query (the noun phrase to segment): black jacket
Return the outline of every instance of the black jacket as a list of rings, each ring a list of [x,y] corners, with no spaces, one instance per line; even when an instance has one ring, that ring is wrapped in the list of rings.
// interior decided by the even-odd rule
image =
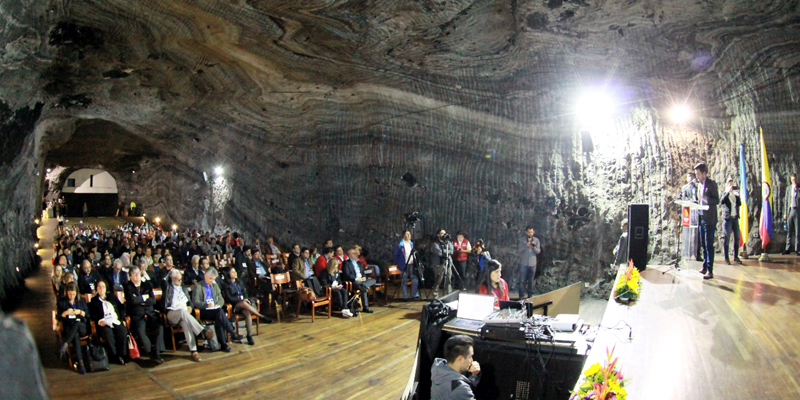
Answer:
[[[127,313],[132,319],[138,319],[147,315],[155,317],[155,310],[156,300],[150,282],[146,281],[142,282],[139,288],[136,287],[132,281],[128,281],[124,287],[125,297],[126,301]]]
[[[342,276],[337,270],[333,276],[329,273],[327,269],[323,269],[318,275],[318,278],[321,285],[331,287],[333,280],[337,280],[340,285],[343,285]]]
[[[109,289],[114,289],[114,276],[113,269],[108,272],[108,274],[106,277],[107,282],[109,287]],[[120,274],[119,281],[123,288],[124,288],[129,279],[128,278],[128,274],[124,271],[120,271]]]
[[[360,264],[359,264],[354,260],[347,260],[343,263],[342,272],[342,279],[346,281],[353,282],[357,279],[355,268],[358,268],[360,273],[361,277],[366,277],[365,273],[363,269]]]
[[[702,184],[698,183],[697,201],[700,203],[702,198],[702,204],[710,206],[708,210],[700,210],[699,213],[708,225],[715,226],[718,221],[717,212],[718,214],[717,207],[720,201],[717,183],[711,179],[707,177],[705,181],[704,192],[700,193],[699,189]]]
[[[68,323],[75,322],[81,322],[88,323],[89,312],[88,308],[84,300],[80,297],[76,297],[74,307],[65,297],[57,302],[57,319]],[[77,310],[83,310],[87,317],[66,318],[62,316],[63,312],[69,308],[73,308]]]
[[[94,293],[95,286],[100,278],[100,275],[97,271],[93,270],[88,274],[79,273],[78,282],[78,286],[81,293]]]
[[[236,305],[238,302],[248,298],[248,294],[247,290],[246,285],[243,279],[239,278],[236,283],[236,285],[228,280],[224,281],[222,285],[222,294],[226,304]]]
[[[722,204],[722,212],[724,220],[738,219],[741,202],[739,195],[734,193],[733,191],[729,191],[724,193],[720,203]]]
[[[89,304],[89,316],[91,320],[95,322],[95,323],[104,318],[104,312],[102,302],[98,296],[94,296]],[[116,296],[112,294],[106,297],[106,300],[112,304],[119,320],[123,323],[125,322],[125,308]]]

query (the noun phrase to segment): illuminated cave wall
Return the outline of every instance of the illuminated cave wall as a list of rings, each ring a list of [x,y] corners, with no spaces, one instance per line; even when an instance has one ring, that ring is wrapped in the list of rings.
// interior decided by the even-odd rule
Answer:
[[[714,179],[737,173],[739,141],[746,144],[752,194],[758,192],[757,129],[763,126],[776,175],[785,187],[785,174],[797,168],[797,3],[792,1],[743,2],[607,1],[497,1],[285,3],[258,0],[226,2],[208,1],[103,1],[3,2],[5,50],[0,61],[4,125],[16,127],[3,133],[4,159],[0,188],[14,196],[6,200],[2,231],[14,240],[0,243],[0,256],[24,263],[26,225],[38,207],[43,170],[49,166],[105,168],[117,178],[123,200],[139,202],[150,216],[159,215],[188,228],[241,230],[249,239],[273,233],[281,244],[319,244],[327,237],[345,244],[360,243],[385,265],[403,226],[403,214],[417,210],[425,217],[419,233],[430,234],[440,227],[488,240],[493,254],[506,264],[505,275],[515,287],[513,243],[527,223],[535,224],[544,246],[540,292],[578,281],[607,282],[607,267],[627,202],[649,203],[652,263],[670,263],[674,249],[678,210],[669,204],[683,182],[685,172],[699,160],[708,161]],[[581,123],[573,107],[583,91],[601,86],[614,98],[609,123]],[[670,105],[688,98],[698,113],[686,126],[675,126],[665,116]],[[602,283],[589,291],[605,297]],[[212,172],[219,164],[226,170],[220,177]],[[583,142],[591,137],[592,151]]]

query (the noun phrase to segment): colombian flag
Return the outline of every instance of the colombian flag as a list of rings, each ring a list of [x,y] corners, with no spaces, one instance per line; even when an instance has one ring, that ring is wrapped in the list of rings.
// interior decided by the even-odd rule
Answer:
[[[771,210],[772,196],[771,183],[768,162],[764,139],[763,136],[763,130],[760,129],[761,154],[762,166],[762,208],[760,222],[759,232],[762,242],[762,249],[765,249],[771,238],[773,231],[772,211]]]
[[[745,160],[744,145],[740,142],[740,184],[741,206],[739,214],[740,218],[739,221],[741,233],[739,247],[744,246],[749,237],[749,214],[747,201],[748,197],[747,186],[746,167]]]

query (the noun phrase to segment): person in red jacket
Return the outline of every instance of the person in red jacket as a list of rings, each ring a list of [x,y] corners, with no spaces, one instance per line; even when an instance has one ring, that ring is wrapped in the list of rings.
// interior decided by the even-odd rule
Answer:
[[[495,307],[499,307],[499,301],[509,301],[508,283],[501,277],[502,273],[502,266],[500,262],[496,260],[491,260],[487,262],[484,273],[483,278],[478,290],[478,294],[492,294],[495,298]]]
[[[466,290],[465,277],[468,257],[472,250],[470,243],[461,231],[457,232],[455,240],[453,241],[454,251],[453,256],[454,265],[458,273],[459,282],[461,290]]]
[[[327,264],[333,256],[334,252],[331,247],[324,248],[321,256],[317,258],[317,259],[313,266],[314,275],[319,276],[321,271],[322,271],[326,268]]]

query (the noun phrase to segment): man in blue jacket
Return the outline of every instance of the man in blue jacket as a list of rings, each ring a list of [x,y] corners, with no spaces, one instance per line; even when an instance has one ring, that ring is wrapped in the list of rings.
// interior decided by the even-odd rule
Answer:
[[[419,283],[415,270],[417,261],[416,257],[412,257],[413,247],[414,249],[410,231],[405,231],[402,239],[394,249],[394,260],[398,268],[403,272],[400,284],[402,289],[404,300],[408,302],[408,289],[406,284],[410,279],[412,282],[412,293],[414,299],[419,299],[418,287]]]

